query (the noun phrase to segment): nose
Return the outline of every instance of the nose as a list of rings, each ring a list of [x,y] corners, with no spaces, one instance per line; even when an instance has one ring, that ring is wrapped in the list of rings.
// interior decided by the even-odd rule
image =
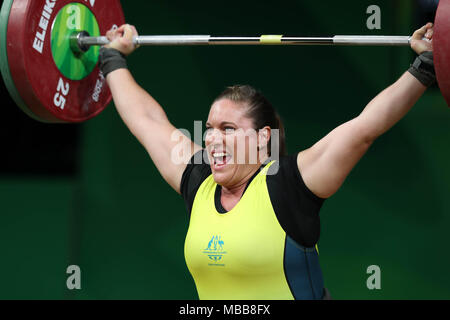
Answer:
[[[205,142],[206,146],[218,144],[223,144],[223,136],[221,131],[220,130],[211,128],[210,130],[209,128],[205,134]]]

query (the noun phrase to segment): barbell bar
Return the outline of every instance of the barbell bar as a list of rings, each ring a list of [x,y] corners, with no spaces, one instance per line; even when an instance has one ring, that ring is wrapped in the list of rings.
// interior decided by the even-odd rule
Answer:
[[[30,116],[42,122],[61,123],[83,122],[94,117],[104,110],[113,97],[98,66],[99,46],[109,43],[108,39],[103,36],[109,30],[125,23],[125,17],[119,0],[98,0],[92,1],[70,0],[4,0],[0,15],[0,62],[1,72],[7,88],[17,105]],[[347,36],[321,37],[291,37],[279,35],[265,35],[257,37],[218,37],[207,35],[159,35],[134,37],[134,43],[142,46],[150,45],[302,45],[395,46],[410,46],[411,36]],[[434,25],[433,47],[438,83],[445,98],[450,106],[450,0],[441,0],[438,8]]]
[[[357,36],[343,35],[331,37],[288,37],[281,35],[264,35],[257,37],[220,37],[208,35],[154,35],[152,36],[138,36],[133,38],[133,44],[143,46],[154,46],[161,45],[165,46],[206,45],[342,45],[381,46],[410,46],[411,36]],[[97,45],[98,46],[109,44],[110,41],[105,36],[97,37],[90,37],[87,33],[79,32],[72,36],[71,41],[74,41],[80,50],[85,51],[91,46]]]

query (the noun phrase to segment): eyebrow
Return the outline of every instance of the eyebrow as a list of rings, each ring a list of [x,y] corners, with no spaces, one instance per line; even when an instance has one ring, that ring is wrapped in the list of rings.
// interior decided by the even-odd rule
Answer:
[[[236,124],[232,122],[224,121],[220,123],[220,127],[221,125],[222,127],[226,125],[233,125],[237,127],[237,124]],[[206,126],[210,126],[212,125],[208,122],[204,125]]]

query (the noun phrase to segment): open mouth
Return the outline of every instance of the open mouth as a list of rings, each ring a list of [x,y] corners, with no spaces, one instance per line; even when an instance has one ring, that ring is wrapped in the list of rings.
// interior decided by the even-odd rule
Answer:
[[[215,170],[219,170],[227,165],[227,164],[231,159],[231,155],[230,155],[227,153],[222,153],[214,152],[213,154],[212,152],[213,164]]]

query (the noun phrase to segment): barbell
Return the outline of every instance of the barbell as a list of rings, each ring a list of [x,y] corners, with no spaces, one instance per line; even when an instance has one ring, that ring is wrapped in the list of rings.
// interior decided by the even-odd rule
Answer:
[[[38,121],[50,123],[67,123],[82,122],[94,117],[103,111],[113,98],[98,65],[99,47],[109,42],[102,34],[125,23],[123,11],[119,0],[4,0],[0,16],[0,62],[1,72],[6,86],[15,103],[27,114]],[[411,36],[345,36],[323,37],[290,37],[279,35],[264,35],[256,37],[216,37],[208,35],[160,35],[134,37],[134,43],[140,45],[354,45],[377,46],[410,46]],[[450,0],[441,0],[437,12],[434,27],[433,45],[436,74],[441,91],[450,107]]]

